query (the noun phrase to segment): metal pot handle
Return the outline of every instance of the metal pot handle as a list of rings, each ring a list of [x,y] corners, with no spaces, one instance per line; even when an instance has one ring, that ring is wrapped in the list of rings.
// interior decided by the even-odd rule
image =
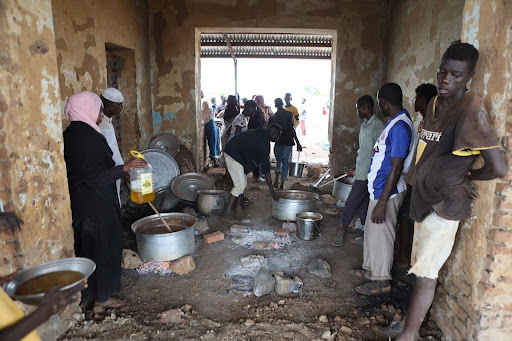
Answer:
[[[313,221],[314,224],[318,232],[318,235],[321,236],[322,236],[318,226],[317,225],[315,221]]]

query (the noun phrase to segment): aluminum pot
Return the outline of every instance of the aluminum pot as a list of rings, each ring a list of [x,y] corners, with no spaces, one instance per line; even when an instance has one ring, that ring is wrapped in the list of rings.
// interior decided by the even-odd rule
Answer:
[[[300,239],[309,241],[310,240],[315,240],[320,234],[321,236],[319,227],[320,223],[323,218],[321,214],[314,212],[304,212],[296,214],[297,231],[297,235]]]
[[[198,211],[202,214],[206,216],[217,216],[223,214],[227,206],[227,192],[222,190],[199,190],[197,193],[197,205]]]
[[[353,177],[347,177],[345,178],[344,178],[334,182],[334,184],[332,192],[332,196],[333,196],[337,199],[342,201],[346,201],[350,193],[354,179]]]
[[[136,234],[136,239],[139,256],[145,261],[165,261],[177,259],[194,252],[195,246],[194,228],[192,227],[196,222],[196,218],[190,215],[181,213],[162,213],[161,215],[174,232],[169,233],[157,215],[152,215],[141,219],[133,223],[131,227],[133,232]]]
[[[300,156],[301,152],[298,152],[297,159],[295,163],[292,158],[289,163],[289,176],[296,177],[302,177],[303,175],[304,169],[307,165],[307,161],[305,162],[301,162],[300,160]]]
[[[315,193],[296,190],[286,190],[277,192],[280,199],[279,201],[273,201],[272,208],[272,216],[278,219],[286,221],[296,221],[296,214],[299,213],[315,210],[315,202],[319,199],[319,195]]]

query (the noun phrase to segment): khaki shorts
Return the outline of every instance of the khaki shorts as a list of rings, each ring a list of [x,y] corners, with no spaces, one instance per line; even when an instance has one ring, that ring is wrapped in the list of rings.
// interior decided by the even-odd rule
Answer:
[[[450,255],[453,247],[455,238],[459,225],[459,221],[448,220],[440,217],[434,211],[420,223],[415,222],[413,244],[411,258],[411,267],[408,273],[421,277],[436,279],[440,270]]]
[[[244,167],[238,162],[226,153],[223,153],[225,157],[226,166],[229,173],[232,179],[234,186],[231,192],[232,196],[239,197],[244,192],[247,185],[247,177],[244,170]]]

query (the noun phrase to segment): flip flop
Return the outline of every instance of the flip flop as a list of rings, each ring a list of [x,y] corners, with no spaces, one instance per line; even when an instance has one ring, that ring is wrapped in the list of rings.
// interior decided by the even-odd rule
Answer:
[[[368,283],[355,287],[355,291],[363,295],[371,296],[376,295],[386,294],[391,292],[391,285],[389,284],[386,286],[381,286],[375,281],[373,281]]]
[[[338,247],[342,246],[344,243],[346,235],[345,231],[341,230],[339,230],[335,237],[332,239],[331,244],[332,245]]]

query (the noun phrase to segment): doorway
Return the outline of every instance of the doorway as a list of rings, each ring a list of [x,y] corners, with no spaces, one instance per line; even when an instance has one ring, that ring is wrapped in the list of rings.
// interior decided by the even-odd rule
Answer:
[[[332,120],[331,105],[334,101],[334,88],[336,31],[328,30],[280,29],[197,28],[196,32],[197,54],[196,61],[197,91],[204,90],[204,100],[210,101],[213,96],[219,102],[222,95],[234,94],[236,88],[240,99],[251,99],[253,95],[264,95],[265,103],[275,111],[274,98],[283,98],[287,92],[292,93],[292,104],[301,111],[305,108],[305,134],[303,134],[300,124],[297,128],[297,136],[305,148],[301,159],[307,158],[309,163],[328,165],[329,159],[330,139],[332,135]],[[200,125],[198,131],[198,138],[204,139]],[[233,54],[236,59],[236,78]],[[231,47],[226,44],[226,35]]]

